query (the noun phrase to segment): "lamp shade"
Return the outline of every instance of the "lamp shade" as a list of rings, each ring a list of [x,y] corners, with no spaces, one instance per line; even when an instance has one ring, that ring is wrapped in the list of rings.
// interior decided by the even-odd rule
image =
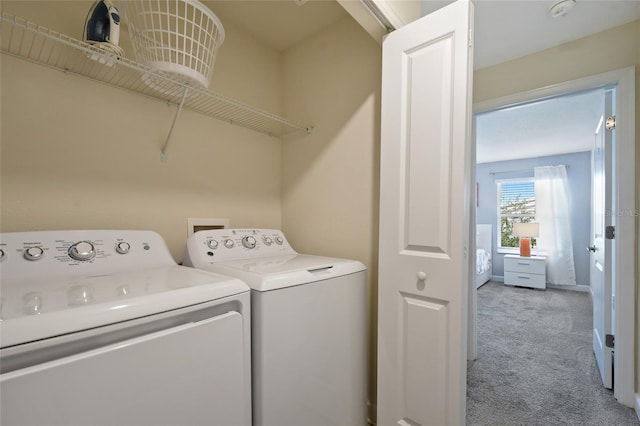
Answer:
[[[539,223],[513,223],[513,235],[517,237],[539,237]]]

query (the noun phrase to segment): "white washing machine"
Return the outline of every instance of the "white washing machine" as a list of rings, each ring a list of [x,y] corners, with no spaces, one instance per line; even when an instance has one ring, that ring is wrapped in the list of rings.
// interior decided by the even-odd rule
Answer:
[[[3,426],[22,425],[218,425],[251,425],[250,379],[250,289],[240,280],[176,265],[160,235],[149,231],[91,231],[50,231],[0,234],[1,319],[0,326],[0,422]]]
[[[183,264],[239,278],[251,287],[252,319],[252,360],[253,412],[254,426],[365,426],[367,422],[367,381],[366,270],[363,264],[356,261],[299,254],[291,247],[282,233],[277,230],[255,229],[222,229],[196,232],[189,237]]]

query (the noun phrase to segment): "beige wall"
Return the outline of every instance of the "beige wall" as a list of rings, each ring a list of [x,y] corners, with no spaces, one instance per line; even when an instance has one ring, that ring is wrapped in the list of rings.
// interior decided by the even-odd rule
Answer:
[[[3,55],[1,65],[1,171],[1,228],[2,232],[46,229],[115,228],[156,230],[165,238],[175,259],[181,260],[189,217],[229,218],[232,226],[281,227],[281,140],[184,110],[177,122],[166,162],[161,162],[160,153],[176,110],[166,103]],[[232,26],[226,25],[227,37],[218,57],[211,88],[256,106],[280,113],[281,99],[281,55],[262,46]],[[79,38],[89,2],[3,2],[2,9]],[[68,20],[55,21],[56,13],[75,16],[70,22],[81,23],[79,29],[66,24]]]
[[[479,70],[474,73],[474,88],[473,99],[474,103],[509,95],[583,77],[589,76],[638,64],[640,20],[622,26],[517,59]]]
[[[474,102],[484,101],[601,73],[636,65],[636,191],[640,186],[640,147],[638,141],[640,137],[640,20],[610,30],[515,60],[477,71],[474,76]],[[636,279],[636,336],[640,328],[640,285],[638,267],[638,261],[636,261],[635,273]],[[640,338],[636,339],[636,392],[640,392]],[[640,251],[640,230],[636,234],[636,260]],[[638,222],[635,227],[638,231]],[[639,211],[638,205],[635,212]]]
[[[285,52],[283,64],[284,88],[284,114],[294,120],[305,122],[311,121],[315,126],[313,134],[287,138],[283,145],[283,203],[283,229],[295,248],[302,252],[361,260],[368,268],[370,316],[373,325],[376,319],[379,170],[379,152],[381,57],[380,45],[349,17],[328,28],[305,42]],[[375,378],[376,326],[370,328],[370,400],[375,402]]]

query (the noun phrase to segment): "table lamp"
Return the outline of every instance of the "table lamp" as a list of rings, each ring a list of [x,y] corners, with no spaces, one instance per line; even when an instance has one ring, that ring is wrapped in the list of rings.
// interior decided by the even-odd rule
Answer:
[[[539,237],[539,223],[513,223],[513,235],[520,238],[520,256],[528,257],[531,256],[531,237]]]

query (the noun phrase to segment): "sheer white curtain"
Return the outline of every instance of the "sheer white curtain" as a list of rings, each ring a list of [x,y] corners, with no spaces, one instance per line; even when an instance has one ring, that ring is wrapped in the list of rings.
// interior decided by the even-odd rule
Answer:
[[[547,283],[559,285],[576,285],[570,214],[570,196],[566,170],[566,166],[546,166],[534,168],[536,203],[536,219],[540,225],[540,235],[538,239],[538,250],[546,255]]]

